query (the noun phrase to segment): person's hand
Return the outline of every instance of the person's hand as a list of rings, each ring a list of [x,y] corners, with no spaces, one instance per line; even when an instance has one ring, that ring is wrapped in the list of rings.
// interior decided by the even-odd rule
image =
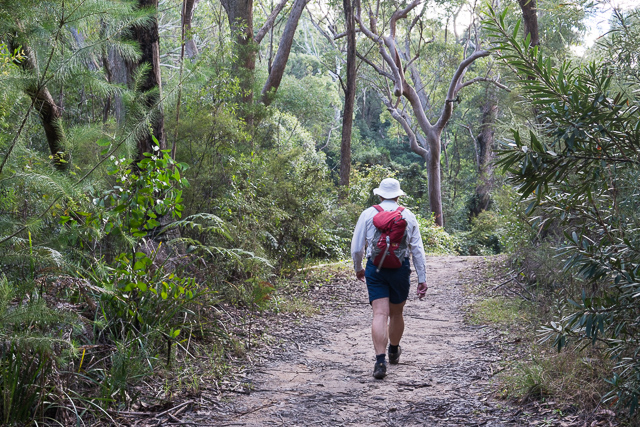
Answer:
[[[425,295],[428,289],[426,282],[421,282],[423,283],[419,283],[417,287],[417,295],[419,299],[422,299]]]
[[[363,269],[361,270],[356,272],[356,275],[357,279],[364,282],[365,280],[365,270]]]

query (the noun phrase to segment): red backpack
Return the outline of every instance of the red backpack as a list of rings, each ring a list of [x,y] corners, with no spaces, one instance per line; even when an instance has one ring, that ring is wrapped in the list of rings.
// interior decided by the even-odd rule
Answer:
[[[379,212],[373,217],[373,225],[377,228],[374,237],[371,258],[377,267],[377,273],[382,268],[387,268],[396,269],[402,267],[402,261],[399,256],[407,246],[405,234],[407,224],[406,220],[402,218],[402,212],[405,208],[400,206],[394,211],[384,211],[382,207],[378,205],[374,205],[373,207]]]

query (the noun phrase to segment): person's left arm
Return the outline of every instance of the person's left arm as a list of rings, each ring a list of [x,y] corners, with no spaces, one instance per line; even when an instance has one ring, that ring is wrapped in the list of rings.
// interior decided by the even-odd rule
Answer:
[[[419,298],[424,297],[428,288],[426,281],[426,260],[424,248],[417,221],[414,215],[412,214],[407,218],[408,228],[407,226],[408,236],[408,245],[412,255],[413,263],[418,279],[417,293]]]

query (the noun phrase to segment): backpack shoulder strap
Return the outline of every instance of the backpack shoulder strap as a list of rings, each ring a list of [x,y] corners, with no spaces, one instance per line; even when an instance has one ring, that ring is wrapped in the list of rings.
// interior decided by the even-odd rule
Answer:
[[[383,210],[383,208],[381,206],[377,205],[373,205],[373,206],[378,212],[382,212]]]
[[[401,206],[400,206],[395,210],[398,212],[402,212],[405,208]]]

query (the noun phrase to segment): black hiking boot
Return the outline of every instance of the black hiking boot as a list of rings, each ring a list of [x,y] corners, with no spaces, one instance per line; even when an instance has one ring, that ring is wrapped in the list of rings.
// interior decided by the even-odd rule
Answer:
[[[389,352],[388,354],[389,362],[390,364],[394,364],[394,365],[399,363],[399,358],[402,352],[401,348],[402,347],[398,346],[398,351],[394,353]]]
[[[376,363],[374,366],[374,370],[373,374],[374,378],[379,379],[383,379],[386,375],[386,364],[384,363]]]

